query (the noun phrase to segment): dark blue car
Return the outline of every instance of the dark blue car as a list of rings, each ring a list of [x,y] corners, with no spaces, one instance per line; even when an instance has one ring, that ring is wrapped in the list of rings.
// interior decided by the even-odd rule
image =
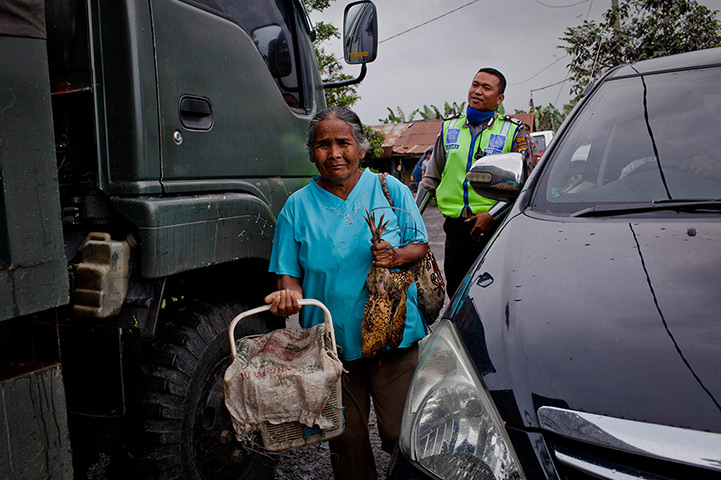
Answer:
[[[721,141],[721,48],[617,66],[591,87],[560,129],[530,178],[526,178],[520,154],[505,154],[479,159],[466,178],[482,196],[516,202],[504,222],[472,267],[442,319],[423,344],[420,360],[406,403],[400,443],[391,467],[391,478],[468,479],[682,479],[721,478]]]

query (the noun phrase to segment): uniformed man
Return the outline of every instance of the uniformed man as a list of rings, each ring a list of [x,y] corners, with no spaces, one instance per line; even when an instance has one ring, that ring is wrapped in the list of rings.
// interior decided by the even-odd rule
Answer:
[[[465,179],[466,174],[475,161],[483,156],[496,153],[519,152],[523,154],[527,164],[530,165],[529,141],[527,129],[512,117],[498,115],[497,110],[504,99],[506,80],[502,73],[492,68],[482,68],[474,77],[468,92],[468,104],[466,114],[462,114],[444,121],[424,176],[419,185],[416,201],[422,213],[432,191],[436,196],[438,207],[445,217],[444,228],[446,235],[444,266],[448,295],[453,295],[470,267],[482,250],[510,206],[477,195]]]

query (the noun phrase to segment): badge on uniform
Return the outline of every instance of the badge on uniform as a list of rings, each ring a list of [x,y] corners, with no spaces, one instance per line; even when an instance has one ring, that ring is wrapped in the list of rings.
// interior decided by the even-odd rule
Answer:
[[[488,145],[488,149],[491,149],[499,153],[503,151],[503,147],[505,143],[506,137],[503,135],[496,134],[492,134],[489,141]]]
[[[453,143],[457,143],[459,137],[460,131],[460,129],[449,129],[447,132],[446,139],[446,143],[448,144]]]

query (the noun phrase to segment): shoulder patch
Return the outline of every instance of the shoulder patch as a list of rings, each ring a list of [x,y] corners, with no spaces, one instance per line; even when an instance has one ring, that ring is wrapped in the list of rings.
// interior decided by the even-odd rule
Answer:
[[[508,115],[504,115],[503,118],[506,122],[507,121],[511,122],[517,125],[521,125],[522,123],[520,120],[514,117],[512,117]]]

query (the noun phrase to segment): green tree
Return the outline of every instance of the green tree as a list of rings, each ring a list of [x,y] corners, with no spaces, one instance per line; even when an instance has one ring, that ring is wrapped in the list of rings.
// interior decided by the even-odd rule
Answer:
[[[716,17],[717,11],[713,11],[693,0],[629,0],[612,7],[604,13],[602,22],[597,24],[593,21],[585,21],[579,26],[567,28],[560,39],[568,44],[560,47],[570,55],[569,78],[572,83],[571,92],[576,95],[573,104],[579,98],[585,88],[609,69],[617,65],[656,57],[721,46],[721,27]]]
[[[534,131],[540,131],[549,130],[556,131],[565,118],[566,114],[558,110],[552,103],[546,106],[536,106],[531,109],[531,111],[534,115]]]
[[[466,105],[466,101],[460,103],[459,105],[456,101],[451,104],[447,102],[444,103],[444,118],[445,118],[460,114],[464,112]]]
[[[429,105],[424,105],[421,109],[417,110],[420,115],[422,120],[431,120],[435,119],[442,118],[442,115],[437,107],[433,105],[427,106]]]
[[[419,110],[413,110],[407,120],[405,114],[402,109],[398,106],[395,113],[390,107],[386,107],[389,113],[387,117],[377,120],[383,124],[396,123],[403,123],[410,122],[417,112]]]
[[[419,114],[421,120],[430,120],[447,118],[465,112],[465,101],[459,105],[456,101],[449,105],[449,102],[444,102],[443,114],[436,105],[425,105],[418,109],[413,110],[410,115],[406,116],[400,107],[396,107],[396,113],[391,107],[386,107],[389,113],[388,117],[377,120],[383,124],[395,123],[404,123],[414,121],[415,114]]]
[[[316,38],[314,42],[314,47],[323,82],[336,82],[350,79],[355,77],[343,73],[343,66],[334,54],[327,52],[323,46],[324,42],[335,38],[339,40],[341,36],[338,27],[324,22],[317,22],[314,26],[316,33]],[[332,88],[324,90],[326,101],[328,107],[336,106],[350,108],[361,98],[358,94],[355,87],[351,86]],[[317,11],[321,12],[330,6],[334,0],[303,0],[303,5],[307,12]]]
[[[382,153],[382,147],[385,140],[385,136],[382,132],[375,130],[369,126],[364,125],[363,130],[366,136],[370,142],[370,147],[368,155],[375,157],[379,157]]]

